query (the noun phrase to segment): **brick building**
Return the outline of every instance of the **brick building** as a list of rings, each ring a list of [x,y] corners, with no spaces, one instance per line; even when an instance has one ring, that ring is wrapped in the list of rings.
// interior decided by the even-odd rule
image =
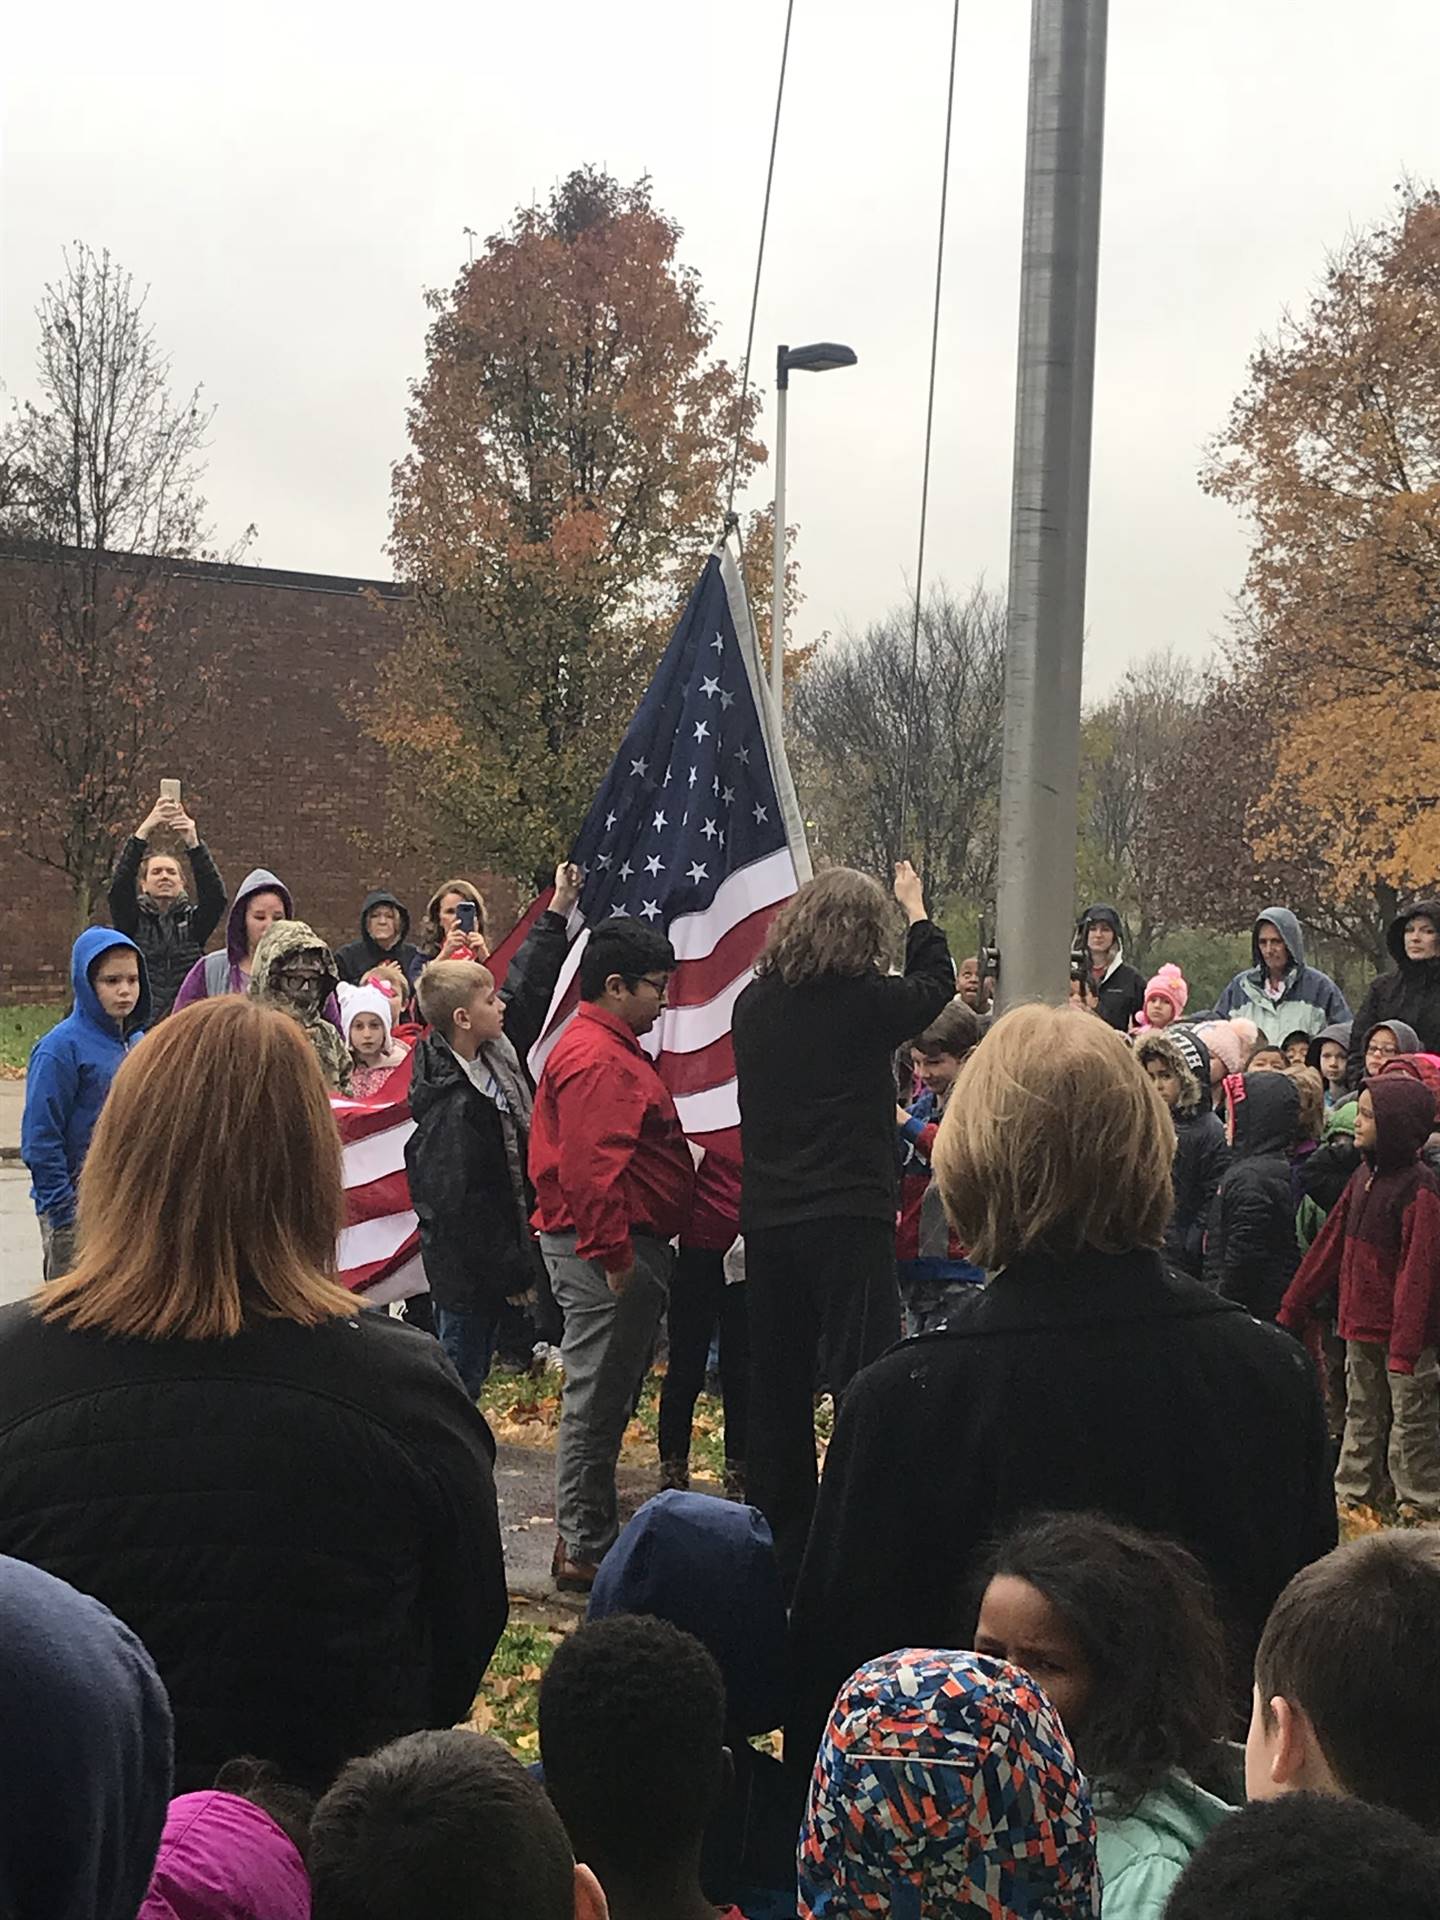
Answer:
[[[373,861],[362,852],[355,829],[382,825],[384,762],[341,708],[341,696],[354,682],[362,686],[381,660],[401,642],[394,604],[404,590],[390,583],[268,569],[199,564],[185,567],[203,634],[209,621],[225,638],[227,663],[219,723],[210,737],[194,741],[171,771],[231,891],[252,867],[267,865],[291,887],[298,914],[337,945],[356,935],[359,901],[374,886],[390,887],[410,906],[416,926],[438,878],[411,862]],[[0,999],[67,998],[72,906],[64,880],[23,856],[0,806]],[[0,555],[0,594],[32,563],[18,554]],[[4,792],[6,760],[22,743],[0,739],[0,795]],[[133,820],[139,823],[154,797],[136,793]]]

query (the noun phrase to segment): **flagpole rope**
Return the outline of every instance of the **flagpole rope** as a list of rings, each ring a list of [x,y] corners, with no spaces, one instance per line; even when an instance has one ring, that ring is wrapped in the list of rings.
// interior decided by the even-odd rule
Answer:
[[[960,0],[953,0],[952,22],[937,243],[919,524],[910,663],[906,696],[897,858],[907,858],[906,839],[908,826],[913,735],[924,580],[924,572],[943,275],[957,58]]]
[[[794,0],[787,0],[785,23],[759,235],[742,377],[742,387],[737,414],[735,437],[727,496],[726,513],[727,521],[733,516],[739,463],[744,434],[745,406],[748,395],[753,346],[773,184],[794,7]]]

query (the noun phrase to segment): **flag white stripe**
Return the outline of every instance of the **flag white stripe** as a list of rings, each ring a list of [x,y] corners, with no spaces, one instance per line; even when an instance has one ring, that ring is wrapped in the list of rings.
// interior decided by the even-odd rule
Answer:
[[[337,1265],[342,1273],[391,1258],[418,1229],[418,1219],[414,1210],[407,1210],[344,1228],[340,1234],[337,1251]]]
[[[675,1106],[683,1128],[687,1134],[705,1134],[739,1126],[740,1119],[738,1101],[738,1082],[733,1077],[722,1085],[693,1094],[676,1096]]]
[[[732,928],[763,908],[789,898],[796,890],[796,866],[789,848],[784,848],[732,873],[719,886],[711,903],[701,912],[676,916],[669,926],[669,936],[679,961],[701,960],[709,955]]]
[[[390,1274],[357,1293],[357,1298],[373,1305],[386,1305],[397,1300],[406,1299],[428,1292],[428,1284],[419,1250]]]
[[[731,984],[709,1002],[700,1005],[666,1010],[658,1026],[659,1050],[664,1053],[692,1053],[712,1044],[730,1031],[735,1002],[753,977],[753,966],[747,965]]]
[[[344,1145],[342,1156],[342,1184],[349,1191],[405,1169],[404,1146],[416,1129],[413,1119],[407,1118],[385,1131]]]
[[[585,928],[572,943],[559,976],[541,1036],[529,1052],[528,1063],[532,1079],[537,1085],[546,1060],[565,1024],[553,1025],[559,1008],[563,1005],[570,986],[578,971],[581,957],[589,939],[589,929]]]

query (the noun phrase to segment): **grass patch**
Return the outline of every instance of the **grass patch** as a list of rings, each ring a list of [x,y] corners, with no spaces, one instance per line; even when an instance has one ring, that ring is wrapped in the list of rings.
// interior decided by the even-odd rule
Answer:
[[[0,1006],[0,1078],[20,1078],[24,1072],[32,1046],[64,1016],[65,1008],[63,1004],[40,1003]]]
[[[533,1446],[551,1446],[558,1426],[563,1375],[552,1369],[537,1377],[495,1367],[483,1387],[479,1402],[498,1440]],[[691,1446],[691,1473],[722,1479],[725,1461],[723,1408],[718,1398],[702,1393],[696,1403]],[[620,1459],[626,1465],[656,1466],[658,1459],[658,1413],[663,1374],[648,1373],[636,1413],[626,1429]]]
[[[540,1682],[557,1646],[566,1636],[566,1629],[513,1619],[506,1627],[483,1680],[467,1725],[495,1737],[527,1764],[539,1758],[538,1695]]]

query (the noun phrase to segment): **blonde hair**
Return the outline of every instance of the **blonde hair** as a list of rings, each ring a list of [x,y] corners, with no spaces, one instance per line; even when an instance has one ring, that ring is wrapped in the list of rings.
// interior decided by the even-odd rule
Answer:
[[[297,1022],[247,996],[213,996],[165,1020],[121,1065],[102,1109],[79,1181],[79,1253],[73,1270],[34,1297],[39,1316],[128,1338],[200,1340],[233,1337],[255,1318],[285,1319],[309,1326],[356,1311],[354,1299],[333,1280],[344,1209],[339,1136],[315,1055]]]
[[[975,1262],[992,1269],[1033,1250],[1061,1256],[1089,1248],[1110,1254],[1159,1245],[1173,1205],[1171,1171],[1175,1136],[1170,1111],[1119,1032],[1078,1010],[1026,1005],[998,1021],[963,1067],[939,1134],[932,1162],[947,1212]]]
[[[397,1019],[399,1011],[408,1007],[414,996],[412,987],[402,968],[396,962],[383,962],[362,974],[361,985],[375,984],[391,987],[397,1004]]]
[[[445,941],[445,932],[439,921],[440,905],[447,894],[454,893],[477,907],[477,932],[486,934],[486,909],[483,896],[474,884],[464,879],[457,878],[449,880],[436,889],[428,902],[421,930],[421,950],[430,953],[438,953]]]
[[[1285,1075],[1294,1082],[1299,1092],[1300,1102],[1296,1136],[1296,1141],[1318,1141],[1322,1135],[1324,1120],[1324,1081],[1317,1070],[1306,1065],[1286,1068]]]
[[[420,974],[416,987],[416,996],[423,1019],[446,1039],[450,1039],[455,1011],[470,1005],[479,990],[493,988],[494,981],[489,969],[472,960],[431,961]]]
[[[846,866],[825,870],[801,886],[775,917],[756,967],[757,974],[777,973],[788,986],[825,977],[860,977],[882,966],[898,928],[898,910],[876,881]]]

